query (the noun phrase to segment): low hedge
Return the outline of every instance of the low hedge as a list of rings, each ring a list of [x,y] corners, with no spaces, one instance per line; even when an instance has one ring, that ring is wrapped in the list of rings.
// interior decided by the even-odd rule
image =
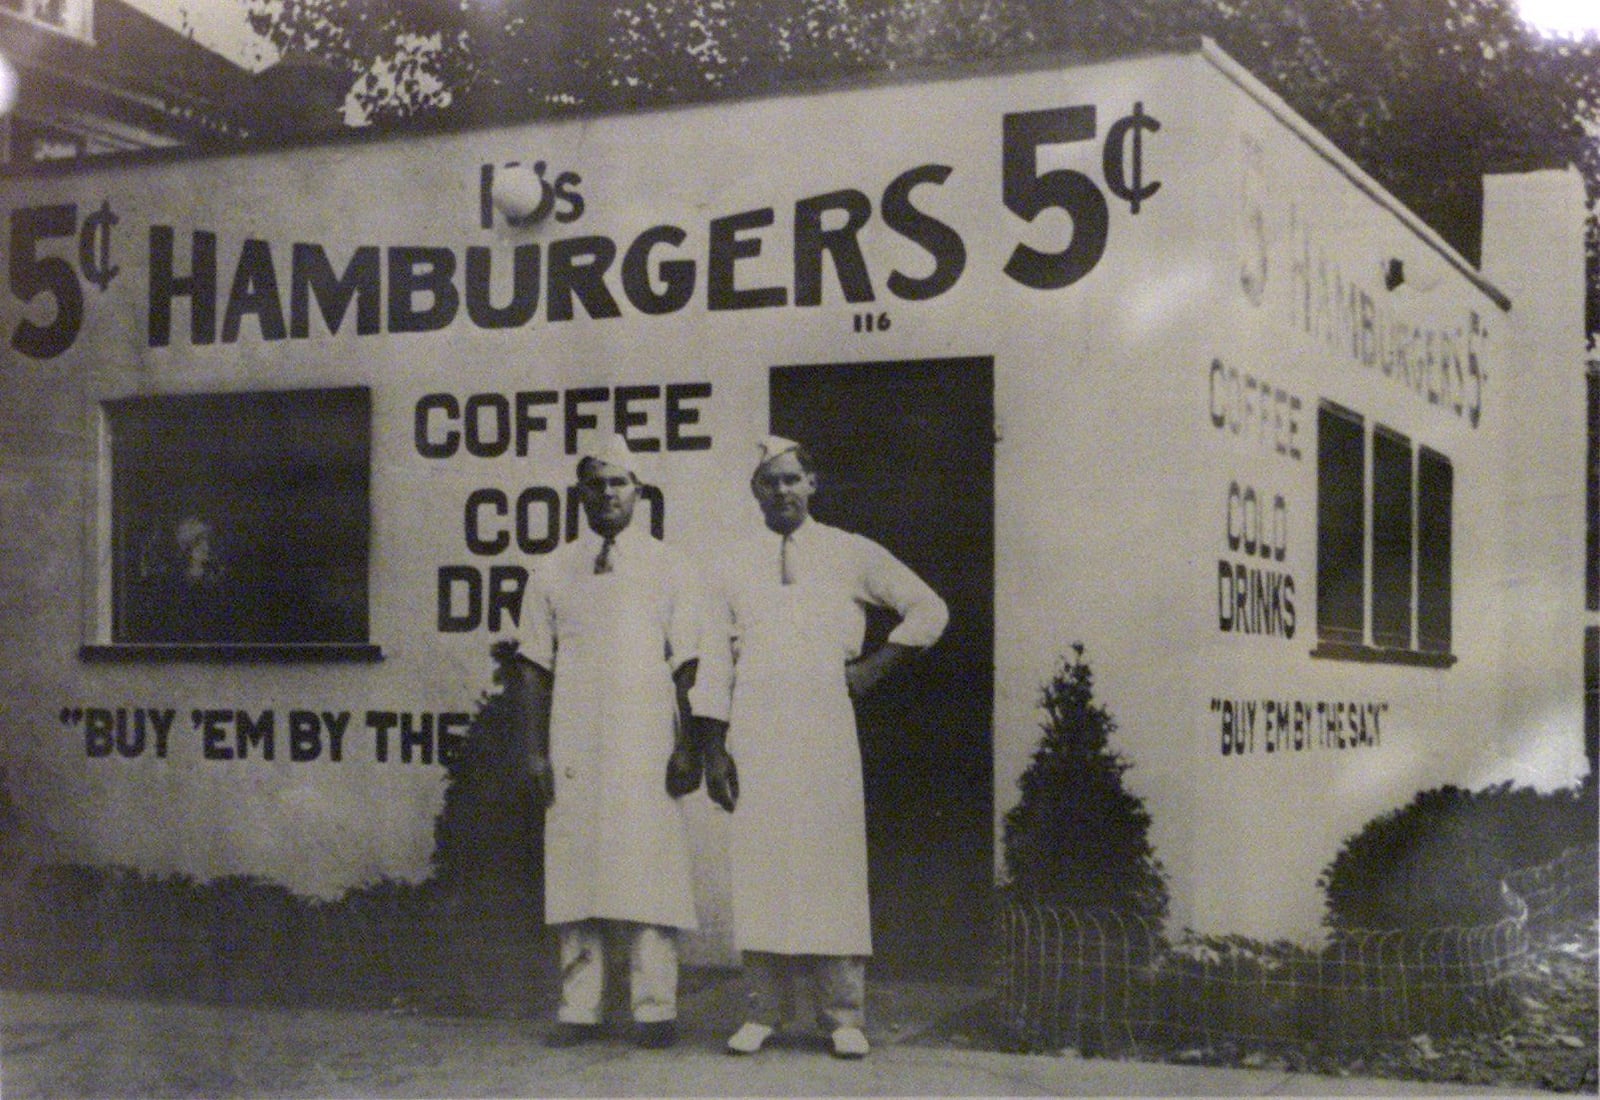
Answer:
[[[1519,901],[1503,888],[1504,880],[1518,870],[1551,862],[1568,849],[1596,844],[1597,819],[1595,785],[1592,777],[1580,787],[1543,793],[1502,782],[1474,792],[1449,785],[1419,793],[1408,805],[1375,818],[1345,842],[1318,880],[1326,896],[1325,925],[1334,930],[1407,928],[1416,929],[1481,925],[1515,913]]]

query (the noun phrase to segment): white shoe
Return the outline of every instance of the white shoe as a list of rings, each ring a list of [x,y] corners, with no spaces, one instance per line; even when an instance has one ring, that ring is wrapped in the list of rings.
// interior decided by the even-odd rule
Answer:
[[[865,1057],[870,1051],[869,1043],[862,1029],[848,1026],[835,1029],[831,1034],[832,1052],[835,1057],[846,1059],[857,1059]]]
[[[773,1027],[752,1021],[744,1023],[727,1041],[726,1048],[728,1053],[738,1055],[746,1055],[758,1053],[774,1031]]]

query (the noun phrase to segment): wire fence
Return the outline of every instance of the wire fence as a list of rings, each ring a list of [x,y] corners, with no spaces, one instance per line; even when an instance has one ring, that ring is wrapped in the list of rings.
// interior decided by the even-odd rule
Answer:
[[[1441,1036],[1503,1029],[1521,1010],[1514,982],[1528,961],[1534,933],[1566,912],[1592,911],[1596,890],[1596,847],[1573,849],[1551,863],[1508,875],[1503,889],[1508,916],[1484,925],[1423,930],[1353,930],[1337,932],[1321,950],[1235,937],[1194,937],[1175,946],[1167,944],[1156,928],[1136,917],[1104,910],[1078,910],[1006,897],[999,908],[999,992],[1004,1024],[1024,1047],[1039,1050],[1075,1049],[1087,1053],[1148,1043],[1314,1043],[1331,1047],[1354,1047],[1421,1034]]]
[[[1600,861],[1600,847],[1589,845],[1569,849],[1551,863],[1514,872],[1506,876],[1505,888],[1526,905],[1529,930],[1541,931],[1552,921],[1567,915],[1583,913],[1594,914],[1600,903],[1600,875],[1596,872]]]

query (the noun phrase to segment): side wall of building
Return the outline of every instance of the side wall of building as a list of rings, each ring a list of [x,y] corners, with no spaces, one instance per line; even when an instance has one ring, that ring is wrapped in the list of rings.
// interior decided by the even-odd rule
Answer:
[[[1193,462],[1206,486],[1195,506],[1216,516],[1205,561],[1214,587],[1215,616],[1195,644],[1190,676],[1194,763],[1189,777],[1197,802],[1193,927],[1315,940],[1324,904],[1315,883],[1344,840],[1373,818],[1407,804],[1418,791],[1450,783],[1474,788],[1515,775],[1496,722],[1507,692],[1502,631],[1513,597],[1507,586],[1506,443],[1521,430],[1523,362],[1512,337],[1522,319],[1501,293],[1250,77],[1214,54],[1215,101],[1228,103],[1229,132],[1219,157],[1233,172],[1217,200],[1231,321],[1208,333],[1207,360],[1245,418],[1240,429],[1199,434]],[[1572,466],[1580,453],[1566,432],[1530,443],[1544,466]],[[1540,687],[1553,692],[1578,669],[1575,642]],[[1275,585],[1286,602],[1292,582],[1294,621],[1270,613]]]

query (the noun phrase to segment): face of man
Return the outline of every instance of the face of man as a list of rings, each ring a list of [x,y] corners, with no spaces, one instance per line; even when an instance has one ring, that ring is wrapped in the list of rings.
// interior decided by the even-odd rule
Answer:
[[[213,544],[213,527],[205,521],[195,518],[187,518],[179,523],[176,532],[176,539],[183,562],[184,579],[192,585],[202,585],[214,582],[217,578],[218,567]]]
[[[793,451],[786,451],[763,464],[752,479],[752,488],[769,529],[781,534],[792,533],[809,515],[809,502],[817,487],[815,475],[804,468]]]
[[[592,460],[584,464],[578,480],[579,495],[589,524],[594,531],[604,537],[615,536],[628,526],[642,488],[632,473],[623,467],[597,460]]]

